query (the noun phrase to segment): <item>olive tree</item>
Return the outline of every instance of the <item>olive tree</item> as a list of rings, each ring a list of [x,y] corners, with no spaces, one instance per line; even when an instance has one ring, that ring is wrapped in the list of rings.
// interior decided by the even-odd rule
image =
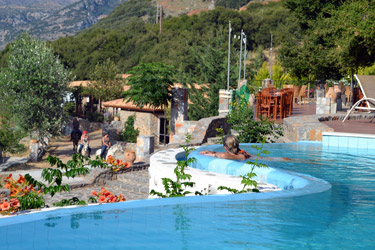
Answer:
[[[16,126],[27,132],[36,131],[39,139],[48,134],[56,134],[59,130],[64,114],[62,106],[70,77],[70,73],[64,67],[59,60],[54,54],[52,49],[47,46],[46,43],[34,38],[27,34],[22,34],[12,45],[10,49],[10,55],[8,61],[8,66],[1,73],[0,81],[1,97],[3,106],[7,107],[9,113],[13,115],[12,120],[14,120]]]

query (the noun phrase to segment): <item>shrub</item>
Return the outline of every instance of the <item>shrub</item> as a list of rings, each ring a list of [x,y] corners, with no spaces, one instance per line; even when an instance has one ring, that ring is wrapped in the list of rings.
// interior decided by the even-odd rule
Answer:
[[[226,117],[229,124],[231,124],[232,128],[239,133],[238,138],[239,142],[244,143],[260,143],[263,141],[263,137],[269,137],[268,142],[274,142],[274,140],[269,138],[273,136],[276,139],[283,135],[283,128],[274,124],[273,122],[266,119],[261,118],[258,122],[253,119],[253,113],[252,109],[248,107],[244,102],[240,102],[234,101],[231,106],[232,110],[230,114]]]
[[[86,114],[86,118],[91,122],[102,122],[104,121],[104,117],[103,113],[100,113],[87,111]]]
[[[71,101],[69,102],[67,102],[63,104],[63,109],[66,115],[69,116],[75,116],[75,102]]]
[[[132,143],[134,143],[137,141],[137,137],[139,134],[139,130],[134,128],[134,126],[135,116],[129,116],[126,122],[125,123],[124,128],[120,136],[121,136],[121,140],[124,141]]]

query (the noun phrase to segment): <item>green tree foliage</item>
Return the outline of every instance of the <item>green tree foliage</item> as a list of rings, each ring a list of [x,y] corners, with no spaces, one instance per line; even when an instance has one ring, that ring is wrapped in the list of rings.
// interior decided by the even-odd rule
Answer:
[[[134,127],[135,117],[133,114],[133,116],[129,116],[127,120],[124,125],[124,128],[121,134],[121,140],[127,142],[132,143],[136,143],[137,139],[137,137],[139,134],[139,129],[135,129]]]
[[[265,63],[264,61],[261,68],[254,77],[254,79],[258,85],[259,86],[261,86],[262,82],[262,80],[269,78],[270,78],[270,73],[268,69],[266,61]]]
[[[59,130],[64,114],[62,105],[69,79],[69,73],[54,55],[52,50],[43,42],[33,38],[27,34],[23,34],[15,41],[10,50],[10,56],[8,62],[8,67],[1,72],[1,76],[2,101],[7,104],[6,106],[9,112],[13,114],[16,124],[25,131],[37,131],[39,138],[48,134],[56,134]]]
[[[189,105],[189,119],[194,120],[198,120],[205,117],[218,115],[219,89],[227,89],[227,66],[228,62],[227,55],[227,50],[225,42],[226,37],[224,36],[223,31],[218,31],[221,35],[216,35],[214,39],[205,45],[202,46],[198,45],[192,47],[194,58],[193,62],[196,67],[197,72],[190,72],[189,77],[185,78],[186,79],[180,77],[179,81],[189,87],[189,100],[191,101],[191,105]],[[230,75],[230,87],[237,87],[237,66],[232,65]],[[195,86],[192,82],[198,83],[200,86]],[[235,61],[233,55],[231,60]]]
[[[65,65],[72,69],[73,74],[80,80],[87,80],[97,64],[102,62],[109,58],[115,63],[122,72],[126,71],[142,62],[146,63],[161,62],[172,65],[177,68],[182,68],[185,73],[199,73],[199,68],[195,61],[193,46],[204,47],[209,43],[214,49],[213,42],[218,37],[222,43],[220,47],[223,51],[227,51],[227,44],[228,24],[231,20],[233,30],[232,34],[239,34],[242,28],[248,36],[248,50],[253,49],[261,45],[265,48],[270,47],[270,33],[276,34],[283,26],[283,33],[289,32],[293,34],[297,31],[292,28],[294,24],[290,23],[291,18],[286,8],[280,3],[271,3],[265,4],[251,3],[248,9],[240,12],[226,8],[218,7],[214,10],[202,12],[198,15],[188,16],[170,17],[163,20],[163,31],[159,35],[159,25],[148,23],[137,16],[138,10],[130,11],[139,5],[141,9],[148,8],[149,0],[129,0],[120,6],[107,17],[102,19],[93,27],[74,36],[62,38],[50,43]],[[232,43],[238,52],[240,45],[238,41]],[[237,58],[232,63],[236,65]],[[219,62],[224,63],[224,59]]]
[[[9,114],[2,113],[0,116],[1,117],[0,124],[0,149],[1,153],[5,153],[7,152],[12,153],[16,153],[21,151],[24,150],[24,145],[19,143],[20,140],[24,135],[21,131],[17,130],[11,123],[11,119]],[[0,155],[0,160],[2,157],[2,155]]]
[[[123,86],[124,82],[117,67],[114,62],[108,59],[102,63],[98,63],[95,67],[95,69],[91,75],[91,80],[88,86],[89,91],[94,97],[103,101],[107,101],[120,98],[123,94]]]
[[[172,66],[161,63],[143,63],[129,70],[130,76],[127,78],[128,82],[126,83],[130,88],[125,92],[125,96],[124,101],[132,101],[136,106],[141,107],[148,105],[155,108],[166,107],[171,100],[171,87],[173,86],[174,72]]]
[[[370,65],[374,62],[374,47],[373,42],[375,34],[373,24],[375,19],[373,2],[369,0],[353,1],[312,1],[288,0],[285,3],[296,18],[296,22],[300,27],[300,35],[287,37],[286,34],[282,40],[282,46],[280,52],[283,66],[292,70],[293,75],[302,76],[314,75],[319,79],[339,79],[348,72],[353,73],[357,71],[358,67]]]

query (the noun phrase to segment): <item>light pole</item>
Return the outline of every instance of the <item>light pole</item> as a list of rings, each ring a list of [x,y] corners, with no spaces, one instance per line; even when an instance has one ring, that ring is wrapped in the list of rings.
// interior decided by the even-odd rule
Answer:
[[[272,81],[272,45],[273,47],[272,42],[273,44],[272,37],[272,32],[271,35],[271,41],[270,56],[270,78]]]
[[[227,82],[227,90],[229,90],[230,74],[230,55],[231,39],[231,22],[229,21],[228,43],[228,65]]]
[[[243,81],[247,80],[246,79],[246,59],[247,55],[246,44],[247,41],[246,36],[245,34],[243,39],[244,45],[244,54],[243,63],[244,67],[243,74]]]
[[[240,47],[240,56],[239,69],[238,84],[238,89],[240,85],[241,73],[241,67],[242,51],[243,34],[244,35],[242,28],[241,30],[241,34],[240,39],[241,42]]]

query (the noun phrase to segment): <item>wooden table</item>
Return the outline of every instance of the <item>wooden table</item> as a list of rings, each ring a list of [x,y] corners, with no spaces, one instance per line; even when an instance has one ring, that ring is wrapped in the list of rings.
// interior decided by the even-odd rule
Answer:
[[[286,107],[286,98],[288,94],[284,91],[280,90],[276,91],[269,91],[265,92],[268,93],[271,97],[271,103],[273,103],[273,119],[276,120],[278,114],[280,115],[280,119],[284,119],[286,112],[284,112],[284,109],[290,107]],[[261,104],[262,92],[258,92],[257,94],[256,103],[256,116],[258,119],[262,108]]]

